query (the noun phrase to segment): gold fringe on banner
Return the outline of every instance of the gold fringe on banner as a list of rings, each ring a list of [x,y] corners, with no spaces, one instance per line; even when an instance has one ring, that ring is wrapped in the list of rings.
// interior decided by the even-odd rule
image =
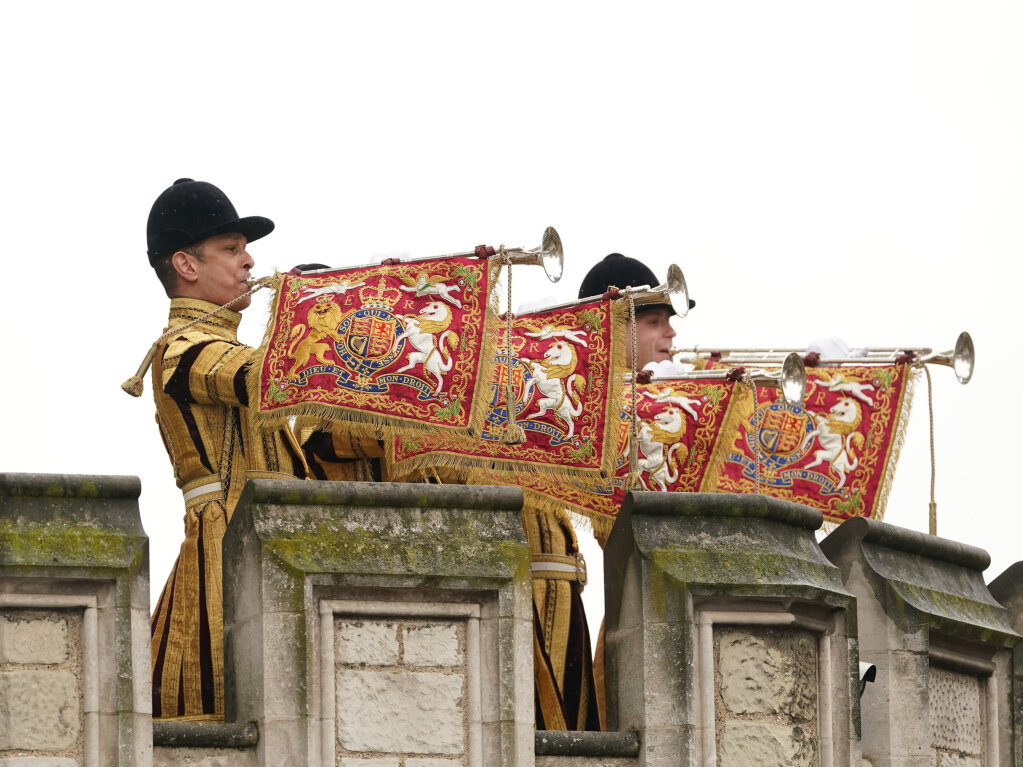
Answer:
[[[595,538],[602,548],[606,543],[616,518],[594,513],[590,510],[566,500],[558,500],[544,494],[528,489],[523,489],[526,504],[537,507],[543,511],[553,514],[560,514],[569,511],[586,519],[591,526]]]
[[[879,520],[883,518],[902,448],[904,444],[906,430],[909,420],[915,388],[921,371],[907,364],[905,374],[905,383],[895,418],[895,427],[894,438],[888,455],[885,460],[885,469],[871,518]]]

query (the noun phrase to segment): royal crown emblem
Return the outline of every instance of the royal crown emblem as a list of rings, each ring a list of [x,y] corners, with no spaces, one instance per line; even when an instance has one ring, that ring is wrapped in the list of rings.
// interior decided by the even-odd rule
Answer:
[[[384,277],[380,277],[376,289],[368,286],[359,291],[359,295],[363,308],[373,308],[385,310],[391,310],[398,302],[402,296],[401,292],[396,288],[388,286]]]

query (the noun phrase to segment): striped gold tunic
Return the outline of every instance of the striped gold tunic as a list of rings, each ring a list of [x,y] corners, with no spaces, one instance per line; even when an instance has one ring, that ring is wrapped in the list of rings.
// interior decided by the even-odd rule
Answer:
[[[579,551],[576,537],[567,513],[541,510],[527,503],[522,512],[524,533],[533,555],[534,681],[536,728],[551,730],[601,730],[589,634],[577,578],[566,573],[549,570],[549,561],[571,560]]]
[[[256,351],[236,340],[241,314],[227,310],[188,327],[183,326],[218,307],[202,300],[175,298],[171,303],[168,329],[183,328],[159,347],[151,374],[159,429],[185,499],[185,538],[151,620],[154,718],[188,720],[222,720],[224,710],[221,540],[247,478],[305,478],[307,471],[301,450],[289,429],[261,433],[253,428],[247,413],[246,369],[256,360]]]

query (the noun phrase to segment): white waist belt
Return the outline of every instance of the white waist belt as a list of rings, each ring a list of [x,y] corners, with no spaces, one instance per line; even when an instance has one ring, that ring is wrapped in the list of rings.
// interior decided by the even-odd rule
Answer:
[[[215,482],[200,486],[183,493],[184,502],[186,503],[192,499],[201,495],[216,492],[222,493],[223,488],[220,481]]]
[[[587,583],[586,563],[581,553],[573,555],[563,555],[543,553],[533,553],[532,558],[531,568],[534,579],[577,581],[582,587]]]

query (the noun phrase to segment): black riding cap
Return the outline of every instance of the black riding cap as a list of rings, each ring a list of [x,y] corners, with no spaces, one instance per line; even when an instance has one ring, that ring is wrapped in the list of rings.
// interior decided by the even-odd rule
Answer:
[[[210,183],[184,178],[176,181],[159,196],[152,207],[147,224],[148,257],[151,265],[160,259],[215,235],[240,232],[250,243],[273,232],[274,224],[270,219],[259,216],[240,218],[231,202],[221,190]]]
[[[655,287],[661,284],[651,269],[638,260],[618,253],[611,253],[591,268],[582,281],[579,292],[579,298],[601,295],[611,286],[619,288],[646,286]],[[671,316],[676,314],[669,301],[663,303],[647,304],[637,307],[637,311],[655,308],[667,308]],[[690,309],[696,303],[690,299]]]

